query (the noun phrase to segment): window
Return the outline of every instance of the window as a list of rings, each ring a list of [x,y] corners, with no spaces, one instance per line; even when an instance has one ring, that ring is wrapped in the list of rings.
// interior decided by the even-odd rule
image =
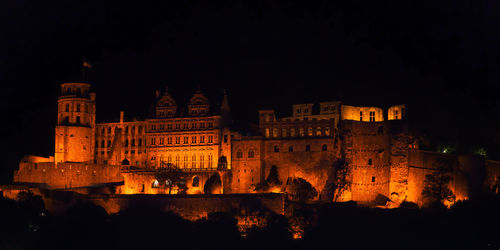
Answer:
[[[196,168],[196,156],[194,155],[192,155],[192,168]]]
[[[196,127],[196,123],[192,123],[192,128],[195,129]]]
[[[279,146],[274,146],[274,152],[279,152]]]
[[[107,133],[110,134],[111,134],[111,127],[108,127],[108,129]]]
[[[205,123],[200,123],[200,128],[205,128]]]
[[[274,138],[278,137],[278,129],[277,128],[273,128],[273,137],[276,137]]]
[[[251,149],[248,153],[248,158],[254,158],[254,151],[252,150]]]
[[[226,143],[228,142],[228,136],[226,135],[224,135],[224,140],[223,138],[225,144]]]
[[[364,112],[360,111],[360,121],[363,121],[363,113]]]
[[[208,123],[208,128],[212,128],[213,127],[213,123],[211,122]]]
[[[375,177],[372,177],[371,182],[375,182]]]
[[[188,144],[188,137],[186,137],[188,136],[184,137],[184,144]]]
[[[267,128],[265,130],[265,137],[270,137],[270,130],[271,129]]]
[[[176,137],[175,143],[178,144],[180,144],[180,137]]]
[[[372,159],[368,159],[368,165],[372,165]]]
[[[151,130],[156,130],[156,125],[152,124],[154,125],[151,125]]]
[[[192,136],[192,144],[196,144],[196,136]]]
[[[313,136],[313,128],[312,127],[308,127],[308,136]]]
[[[128,147],[129,141],[127,138],[125,141],[125,146]],[[160,138],[160,144],[162,144],[162,138]]]
[[[290,145],[288,151],[289,152],[293,152],[293,145]]]
[[[155,138],[153,138],[155,137],[151,138],[151,145],[155,145]]]
[[[164,124],[160,124],[159,128],[160,130],[164,130]]]
[[[295,128],[291,128],[290,131],[290,135],[291,137],[295,137],[296,136],[295,132]]]
[[[138,146],[142,146],[142,139],[138,139]]]
[[[299,115],[301,113],[301,109],[297,109],[296,111]]]
[[[175,127],[177,130],[180,129],[180,124],[178,123],[177,122]]]
[[[76,108],[76,112],[82,112],[80,111],[81,109],[81,104],[79,103],[77,103]]]
[[[282,128],[282,137],[286,137],[287,135],[287,129],[286,128]]]
[[[308,152],[310,152],[310,145],[308,145],[310,144],[306,145],[305,151]]]
[[[237,151],[236,156],[238,158],[242,158],[243,154],[241,151]]]
[[[198,187],[199,185],[199,177],[197,176],[196,175],[193,179],[192,183],[192,187]]]
[[[321,127],[317,127],[316,132],[316,136],[322,136],[322,134]]]
[[[188,124],[186,123],[184,123],[183,127],[184,129],[188,129]]]
[[[188,160],[188,155],[184,155],[184,168],[187,168],[189,159]]]
[[[200,143],[204,143],[205,139],[204,141],[205,137],[204,136],[200,136]]]
[[[200,168],[204,168],[204,156],[202,153],[200,156]]]
[[[154,180],[152,183],[152,188],[158,188],[159,187],[159,183],[158,180]]]
[[[208,143],[213,143],[213,136],[209,136],[208,139]]]
[[[160,137],[159,142],[160,145],[163,145],[164,143],[164,137]]]
[[[370,118],[370,122],[375,122],[375,113],[376,112],[372,111],[369,113],[370,117],[369,120]]]
[[[324,144],[322,146],[322,151],[327,151],[327,146],[328,145]]]
[[[111,147],[111,140],[108,140],[107,143],[107,147]]]
[[[325,136],[330,136],[330,127],[325,127]]]
[[[69,104],[65,104],[65,112],[69,112]]]
[[[172,130],[172,124],[168,124],[168,130]]]
[[[125,128],[125,133],[128,133],[129,131],[129,127],[127,125]]]
[[[168,137],[167,140],[167,144],[170,144],[168,145],[172,144],[172,137]]]
[[[304,128],[300,128],[299,130],[299,134],[302,138],[304,135]]]
[[[397,119],[398,119],[398,110],[395,110],[394,113],[394,118]]]
[[[180,156],[178,153],[175,158],[175,165],[177,168],[180,164]]]
[[[105,147],[105,141],[103,139],[101,142],[101,147]]]
[[[78,124],[82,123],[81,122],[80,116],[76,116],[76,123]]]
[[[138,129],[138,133],[142,133],[142,126],[139,126]]]
[[[208,157],[208,168],[211,168],[212,166],[213,158],[211,154],[209,154]]]

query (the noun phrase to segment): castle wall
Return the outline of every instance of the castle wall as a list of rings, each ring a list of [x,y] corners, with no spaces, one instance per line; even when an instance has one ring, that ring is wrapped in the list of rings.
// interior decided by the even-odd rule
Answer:
[[[381,108],[375,107],[359,107],[346,105],[342,105],[341,108],[341,119],[344,120],[348,120],[368,122],[372,121],[373,122],[379,122],[384,121],[383,111]],[[374,115],[374,116],[369,115],[372,111]]]
[[[284,214],[284,209],[285,197],[281,194],[240,194],[218,195],[191,195],[187,196],[165,195],[124,195],[102,196],[88,196],[82,198],[102,207],[110,214],[117,213],[122,210],[137,207],[144,209],[148,208],[152,208],[163,211],[171,211],[181,216],[186,219],[195,220],[205,217],[210,213],[215,212],[225,212],[229,213],[237,211],[257,211],[268,210],[278,214]]]
[[[232,141],[232,193],[247,193],[253,191],[252,185],[254,185],[264,180],[264,175],[261,170],[263,143],[262,139],[259,136],[258,138],[235,140]]]
[[[88,127],[78,126],[56,126],[55,131],[56,136],[55,143],[56,150],[55,153],[55,158],[57,163],[64,162],[87,162],[93,160],[92,139],[92,128]]]
[[[342,148],[345,159],[350,169],[349,177],[351,181],[351,199],[356,201],[365,202],[373,201],[378,195],[382,195],[386,197],[390,198],[390,172],[391,166],[390,157],[392,153],[390,145],[390,125],[386,122],[373,122],[369,123],[353,121],[344,121],[342,123],[342,129],[341,136],[343,140]]]
[[[285,186],[288,178],[302,178],[309,182],[320,194],[328,178],[328,173],[334,162],[337,158],[338,150],[335,146],[333,138],[329,137],[309,137],[311,138],[271,140],[263,140],[261,173],[264,175],[260,178],[267,178],[272,166],[276,166],[281,181]],[[292,152],[289,151],[292,146]]]
[[[122,182],[123,179],[120,173],[120,166],[107,166],[95,164],[81,163],[65,163],[43,162],[39,163],[27,162],[21,162],[19,165],[19,169],[14,172],[14,184],[33,184],[50,189],[72,188],[81,187],[97,186],[109,183],[115,183]]]

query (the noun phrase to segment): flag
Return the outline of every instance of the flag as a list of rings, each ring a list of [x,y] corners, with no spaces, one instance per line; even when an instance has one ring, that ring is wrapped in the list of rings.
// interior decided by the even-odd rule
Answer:
[[[83,62],[83,67],[92,68],[92,65],[85,60]]]

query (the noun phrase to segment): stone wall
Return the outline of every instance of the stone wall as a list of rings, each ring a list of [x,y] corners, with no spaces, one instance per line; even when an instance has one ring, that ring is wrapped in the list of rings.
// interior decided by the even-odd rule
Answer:
[[[253,191],[252,186],[264,180],[264,175],[261,170],[263,141],[260,137],[259,138],[236,140],[232,140],[232,176],[233,174],[232,183],[232,193],[248,193]]]
[[[83,163],[66,163],[42,162],[38,163],[30,162],[21,162],[19,165],[19,169],[14,172],[14,184],[32,184],[50,189],[74,188],[79,187],[97,186],[109,183],[118,183],[124,181],[121,175],[120,166],[114,166]]]

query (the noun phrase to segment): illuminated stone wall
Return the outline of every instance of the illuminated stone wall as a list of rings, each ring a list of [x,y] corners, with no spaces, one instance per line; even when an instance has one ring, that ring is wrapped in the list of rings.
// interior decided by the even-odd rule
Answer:
[[[341,119],[344,120],[348,120],[368,122],[372,121],[377,122],[385,121],[384,120],[384,116],[383,109],[376,107],[359,107],[346,105],[342,105],[341,110]]]
[[[391,165],[390,158],[391,154],[390,139],[390,129],[388,124],[384,122],[376,122],[370,123],[344,120],[341,124],[342,128],[341,135],[343,139],[342,144],[342,153],[347,163],[350,170],[349,176],[351,183],[351,190],[352,200],[363,202],[373,201],[377,195],[382,195],[389,198],[390,174]]]
[[[57,126],[55,130],[56,138],[55,144],[57,149],[55,153],[55,158],[57,163],[68,162],[90,162],[93,158],[92,141],[92,128],[88,127],[78,126]]]
[[[19,165],[19,169],[14,172],[14,183],[19,184],[33,184],[50,189],[71,188],[97,186],[109,183],[116,183],[124,181],[119,166],[108,166],[98,164],[80,163],[66,163],[42,162],[38,163],[32,162],[21,162]]]
[[[405,118],[406,114],[406,107],[403,103],[403,105],[399,105],[391,106],[388,110],[388,120],[401,120]]]
[[[253,138],[247,138],[237,139],[232,141],[232,176],[233,174],[232,183],[232,193],[247,193],[253,191],[252,186],[263,180],[264,176],[261,170],[262,160],[262,154],[263,142],[261,137],[257,137]]]

